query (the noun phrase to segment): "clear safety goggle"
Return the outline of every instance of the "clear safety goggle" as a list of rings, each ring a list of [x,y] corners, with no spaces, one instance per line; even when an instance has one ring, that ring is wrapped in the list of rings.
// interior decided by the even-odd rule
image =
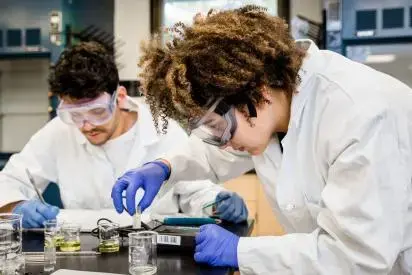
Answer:
[[[189,126],[190,134],[194,134],[205,142],[212,145],[219,146],[224,146],[229,142],[237,128],[237,122],[235,116],[235,108],[232,106],[230,106],[223,102],[223,98],[219,98],[210,106],[206,113],[202,117],[189,120]]]
[[[116,105],[116,99],[117,91],[110,97],[109,93],[105,93],[94,100],[83,103],[77,104],[67,104],[62,100],[57,109],[57,114],[64,123],[71,125],[75,125],[78,127],[83,127],[84,123],[87,122],[95,126],[98,126],[106,123],[112,118]]]

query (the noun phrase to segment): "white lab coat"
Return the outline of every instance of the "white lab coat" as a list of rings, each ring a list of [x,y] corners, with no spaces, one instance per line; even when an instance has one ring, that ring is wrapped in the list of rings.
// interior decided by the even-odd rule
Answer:
[[[111,193],[112,187],[117,178],[114,174],[114,169],[101,147],[90,144],[77,128],[64,124],[59,118],[55,118],[38,131],[29,141],[21,152],[12,156],[0,175],[0,207],[15,201],[32,199],[36,195],[28,180],[25,170],[27,167],[33,175],[40,190],[44,190],[49,182],[56,182],[59,186],[63,204],[66,209],[96,209],[113,208]],[[175,146],[185,143],[188,139],[187,134],[174,121],[170,121],[170,131],[165,135],[158,135],[154,127],[151,115],[147,105],[136,99],[129,98],[130,109],[138,112],[138,118],[135,139],[125,171],[142,165],[157,158]],[[186,213],[196,215],[201,214],[201,206],[205,203],[214,200],[216,196],[224,188],[209,181],[207,182],[195,182],[191,184],[179,183],[175,186],[165,185],[160,191],[155,202],[150,208],[157,214],[173,214],[178,212],[179,208]],[[138,192],[136,202],[143,194]]]
[[[282,141],[284,151],[282,156],[277,136],[260,156],[240,157],[203,144],[196,138],[191,139],[192,145],[181,148],[179,152],[167,154],[165,158],[171,161],[172,167],[171,181],[208,178],[216,180],[226,180],[254,167],[275,213],[289,234],[280,236],[241,238],[238,247],[238,261],[241,274],[320,274],[325,275],[412,274],[412,89],[391,77],[332,52],[320,50],[308,40],[299,42],[309,48],[300,72],[301,82],[292,100],[291,117],[287,135]]]

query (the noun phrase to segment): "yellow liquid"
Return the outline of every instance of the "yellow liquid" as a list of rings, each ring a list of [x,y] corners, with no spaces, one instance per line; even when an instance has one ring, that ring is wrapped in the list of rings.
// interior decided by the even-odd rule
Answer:
[[[64,241],[64,237],[60,235],[56,235],[54,238],[55,243],[56,247],[60,247],[61,245]]]
[[[60,246],[60,250],[64,252],[69,252],[80,251],[81,246],[80,245],[80,241],[72,241],[68,242],[62,242]]]
[[[119,243],[116,241],[103,241],[103,242],[99,244],[99,251],[103,253],[107,253],[118,252],[120,247]]]

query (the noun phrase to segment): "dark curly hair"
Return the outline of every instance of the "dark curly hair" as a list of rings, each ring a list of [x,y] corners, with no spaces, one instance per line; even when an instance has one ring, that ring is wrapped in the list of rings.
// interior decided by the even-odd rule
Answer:
[[[162,129],[164,133],[167,128],[167,116],[185,124],[188,118],[202,114],[205,104],[209,98],[224,97],[225,102],[235,106],[248,117],[245,106],[249,103],[258,106],[266,101],[262,94],[261,86],[265,86],[284,90],[290,98],[295,91],[299,81],[298,74],[305,53],[297,47],[289,32],[287,24],[280,18],[269,15],[264,8],[252,4],[238,9],[218,12],[211,10],[206,17],[196,16],[192,26],[187,26],[182,23],[178,23],[168,31],[173,36],[173,40],[165,46],[161,44],[159,36],[155,36],[150,42],[142,46],[143,54],[138,64],[144,69],[141,74],[143,89],[155,120],[155,124],[158,130],[159,117],[163,124]]]
[[[94,42],[84,42],[65,50],[60,56],[55,66],[51,71],[49,78],[49,83],[51,92],[60,96],[68,96],[75,99],[94,98],[105,92],[113,94],[116,89],[119,82],[119,77],[118,72],[113,55],[108,53],[104,47],[98,43]]]

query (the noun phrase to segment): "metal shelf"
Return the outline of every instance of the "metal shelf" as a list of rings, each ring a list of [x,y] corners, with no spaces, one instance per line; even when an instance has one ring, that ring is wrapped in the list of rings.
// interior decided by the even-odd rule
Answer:
[[[31,51],[23,52],[9,52],[3,51],[5,52],[0,52],[0,60],[11,59],[22,59],[41,58],[50,58],[51,54],[49,51],[29,52]]]

